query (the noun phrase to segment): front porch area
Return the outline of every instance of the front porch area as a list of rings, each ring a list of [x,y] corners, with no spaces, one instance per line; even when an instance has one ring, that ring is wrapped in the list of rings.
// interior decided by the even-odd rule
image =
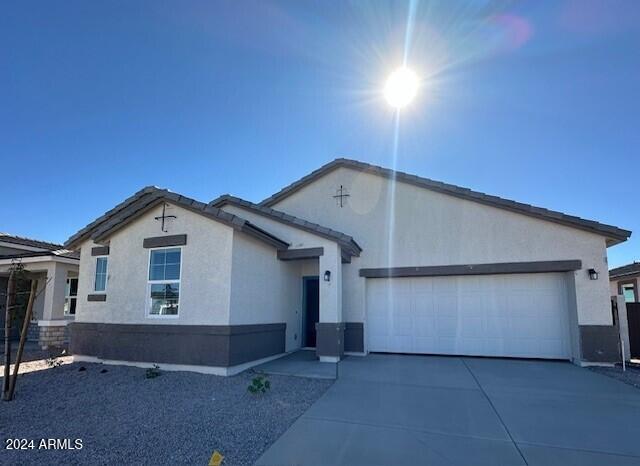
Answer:
[[[24,276],[19,279],[17,292],[23,294],[26,301],[32,280],[38,280],[38,285],[27,340],[38,343],[42,350],[54,348],[64,348],[68,343],[68,336],[67,325],[74,320],[77,298],[78,268],[78,258],[57,256],[54,252],[47,252],[46,255],[35,255],[31,257],[24,257],[4,258],[0,259],[0,336],[4,339],[5,327],[5,310],[8,288],[8,279],[12,268],[19,264],[25,272]],[[23,323],[23,316],[19,315],[12,320],[10,334],[12,339],[18,340]]]
[[[268,375],[281,375],[325,379],[337,379],[338,363],[326,362],[320,361],[316,354],[315,350],[309,349],[299,350],[277,359],[265,363],[255,367],[253,370],[257,373]]]
[[[296,315],[291,314],[289,321],[288,337],[294,340],[287,347],[287,351],[305,350],[294,356],[287,356],[287,361],[298,362],[305,360],[335,364],[343,357],[345,350],[345,324],[342,320],[342,267],[346,265],[343,261],[338,245],[327,242],[311,248],[291,249],[278,253],[278,259],[287,263],[288,273],[294,276],[292,296]]]

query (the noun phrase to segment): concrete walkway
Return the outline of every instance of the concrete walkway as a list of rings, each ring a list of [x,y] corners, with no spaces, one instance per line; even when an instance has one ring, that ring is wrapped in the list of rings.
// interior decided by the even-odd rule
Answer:
[[[315,350],[300,350],[269,362],[260,365],[253,368],[255,372],[266,374],[307,377],[311,378],[332,379],[336,379],[337,369],[337,364],[333,363],[320,362],[315,353]]]
[[[370,355],[363,358],[352,357],[340,362],[338,380],[258,461],[257,465],[489,465],[538,465],[551,466],[640,465],[640,390],[599,374],[562,362],[424,356]]]

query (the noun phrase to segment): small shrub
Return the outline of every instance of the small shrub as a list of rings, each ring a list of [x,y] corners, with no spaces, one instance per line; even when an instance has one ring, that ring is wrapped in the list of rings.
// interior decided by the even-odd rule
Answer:
[[[67,350],[53,349],[48,351],[48,358],[45,359],[47,366],[51,368],[56,368],[61,366],[62,362],[61,357],[65,356]]]
[[[145,376],[148,379],[155,378],[161,375],[162,375],[162,373],[158,365],[154,364],[153,367],[146,369]]]
[[[61,366],[62,365],[62,361],[56,356],[51,356],[45,360],[48,367],[52,368],[56,368]]]
[[[270,381],[263,376],[258,376],[253,378],[250,385],[248,387],[248,391],[253,394],[265,393],[266,391],[270,389]]]

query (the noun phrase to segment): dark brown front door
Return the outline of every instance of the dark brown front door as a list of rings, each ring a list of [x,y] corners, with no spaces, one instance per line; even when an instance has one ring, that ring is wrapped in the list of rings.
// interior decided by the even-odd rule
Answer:
[[[304,337],[303,346],[308,347],[316,347],[316,332],[315,325],[319,320],[319,277],[303,277],[304,303]]]

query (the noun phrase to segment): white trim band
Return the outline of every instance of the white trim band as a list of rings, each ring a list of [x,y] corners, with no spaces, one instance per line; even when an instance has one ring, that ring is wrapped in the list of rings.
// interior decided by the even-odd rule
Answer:
[[[160,370],[169,371],[183,371],[222,376],[232,376],[240,373],[252,367],[287,355],[287,353],[280,354],[234,366],[228,367],[212,366],[190,365],[143,362],[128,361],[103,359],[92,356],[78,355],[73,355],[73,361],[77,362],[100,363],[110,365],[123,365],[144,368],[150,368],[157,364]]]
[[[38,326],[41,327],[61,326],[65,326],[69,324],[71,322],[73,322],[73,320],[38,320]]]

